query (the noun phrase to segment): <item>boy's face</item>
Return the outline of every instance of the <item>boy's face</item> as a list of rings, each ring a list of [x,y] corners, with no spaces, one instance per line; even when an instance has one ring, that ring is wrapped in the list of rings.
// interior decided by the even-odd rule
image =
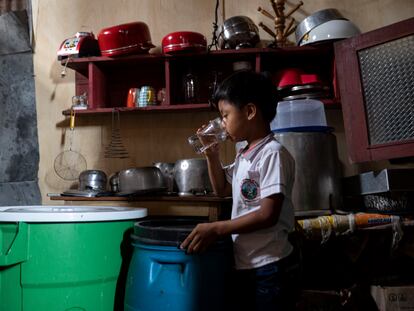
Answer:
[[[223,124],[228,134],[228,136],[231,140],[236,142],[245,140],[246,136],[248,121],[248,113],[246,113],[246,106],[240,109],[226,100],[219,100],[218,106],[222,119]]]

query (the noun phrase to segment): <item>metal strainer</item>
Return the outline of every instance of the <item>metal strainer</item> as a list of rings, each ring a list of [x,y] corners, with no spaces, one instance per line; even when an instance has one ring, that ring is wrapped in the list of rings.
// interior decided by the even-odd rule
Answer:
[[[72,146],[75,124],[75,111],[72,109],[70,113],[70,138],[69,149],[62,152],[55,158],[54,163],[54,170],[58,176],[65,180],[78,180],[79,175],[82,171],[86,170],[87,166],[86,160],[82,154],[76,151],[72,151]]]

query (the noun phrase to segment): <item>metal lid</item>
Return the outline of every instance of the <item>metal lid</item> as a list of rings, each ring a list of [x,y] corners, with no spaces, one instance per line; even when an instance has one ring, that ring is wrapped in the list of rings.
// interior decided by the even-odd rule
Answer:
[[[0,207],[0,222],[49,222],[53,223],[58,222],[72,222],[111,221],[137,219],[142,218],[147,216],[147,208],[120,207],[116,206],[56,206],[38,205],[36,206],[6,206]]]

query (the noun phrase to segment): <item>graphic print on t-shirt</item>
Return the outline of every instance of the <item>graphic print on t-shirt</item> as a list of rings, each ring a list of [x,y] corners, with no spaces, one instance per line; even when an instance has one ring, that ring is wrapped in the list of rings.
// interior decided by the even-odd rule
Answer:
[[[241,188],[241,193],[244,199],[251,201],[255,199],[258,195],[259,186],[257,182],[255,180],[251,179],[245,179],[242,181]]]

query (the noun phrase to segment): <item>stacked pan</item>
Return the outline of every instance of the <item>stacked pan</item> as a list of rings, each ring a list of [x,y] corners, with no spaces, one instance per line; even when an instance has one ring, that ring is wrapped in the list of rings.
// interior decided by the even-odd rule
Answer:
[[[299,23],[295,32],[297,46],[313,44],[334,40],[342,39],[351,37],[355,35],[360,34],[360,30],[350,21],[343,16],[338,10],[332,8],[321,10],[309,16]]]
[[[299,68],[284,68],[276,73],[276,83],[280,96],[284,100],[310,99],[319,98],[325,98],[330,96],[330,89],[325,81],[315,72],[306,72]]]

